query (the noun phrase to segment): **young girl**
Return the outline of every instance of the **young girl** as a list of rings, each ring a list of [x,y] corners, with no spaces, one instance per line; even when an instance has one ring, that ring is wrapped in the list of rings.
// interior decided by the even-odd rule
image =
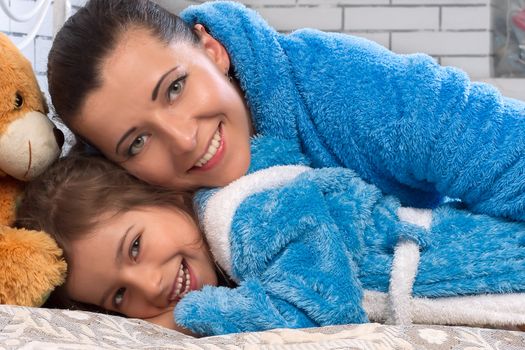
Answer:
[[[149,183],[184,190],[225,185],[245,174],[251,162],[249,139],[253,133],[291,140],[314,168],[338,166],[354,170],[361,178],[398,197],[406,206],[432,207],[444,196],[461,199],[472,211],[517,219],[525,219],[525,103],[504,97],[491,85],[471,82],[463,71],[450,67],[441,67],[427,54],[397,55],[372,42],[348,35],[307,30],[280,35],[257,14],[238,3],[215,1],[188,8],[181,15],[184,21],[147,0],[91,0],[68,20],[55,38],[49,57],[48,69],[49,89],[56,112],[77,135],[135,176]]]
[[[221,287],[215,266],[197,226],[177,193],[147,186],[101,158],[64,158],[29,186],[18,212],[18,224],[29,228],[45,230],[54,236],[63,248],[69,265],[65,294],[74,301],[119,313],[202,335],[263,330],[282,327],[304,327],[365,322],[369,319],[403,324],[412,322],[464,324],[512,325],[525,323],[525,277],[525,225],[472,214],[444,205],[430,212],[402,208],[396,198],[382,195],[377,188],[364,182],[353,171],[343,168],[311,169],[304,158],[298,157],[295,143],[273,138],[256,138],[252,150],[256,157],[249,174],[221,190],[200,191],[197,201],[202,222],[216,259],[237,282],[237,286]]]
[[[52,301],[58,307],[78,307],[93,310],[105,310],[144,319],[186,332],[174,323],[171,311],[180,298],[191,290],[200,289],[204,285],[217,285],[219,281],[214,264],[206,244],[196,225],[183,195],[177,192],[156,188],[137,180],[122,169],[100,157],[71,156],[62,158],[35,182],[28,185],[24,199],[18,207],[17,225],[25,227],[39,227],[49,232],[63,249],[68,265],[67,283],[56,292]],[[168,312],[170,317],[159,317]]]

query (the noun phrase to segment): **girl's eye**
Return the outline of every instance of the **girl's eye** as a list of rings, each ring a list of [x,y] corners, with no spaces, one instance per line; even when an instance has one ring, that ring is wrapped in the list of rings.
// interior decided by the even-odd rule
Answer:
[[[138,237],[133,241],[130,247],[130,251],[129,253],[130,257],[132,260],[136,260],[139,254],[140,250],[140,244],[141,236]]]
[[[122,287],[117,290],[114,296],[113,302],[116,308],[119,308],[121,305],[124,299],[124,296],[126,289]]]
[[[142,150],[149,136],[147,135],[141,135],[135,139],[130,146],[128,150],[128,156],[134,156],[140,153]]]
[[[167,98],[170,103],[174,101],[177,97],[179,95],[180,95],[184,87],[185,83],[186,76],[182,76],[176,80],[171,83],[168,88],[167,94]]]

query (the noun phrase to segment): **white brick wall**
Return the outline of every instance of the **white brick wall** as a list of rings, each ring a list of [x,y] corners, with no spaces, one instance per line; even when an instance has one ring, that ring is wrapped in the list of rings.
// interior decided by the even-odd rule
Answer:
[[[50,48],[51,44],[53,28],[52,19],[52,7],[47,12],[45,18],[36,37],[22,52],[33,64],[33,68],[35,72],[43,90],[47,92],[46,69],[47,54]],[[21,42],[26,34],[34,28],[37,20],[34,18],[27,22],[19,22],[12,20],[0,9],[0,31],[5,33],[16,43]],[[21,15],[30,11],[34,8],[36,0],[9,0],[7,1],[13,13]]]
[[[468,72],[473,79],[488,77],[492,75],[492,69],[490,0],[277,0],[240,0],[245,4],[256,9],[276,29],[286,32],[302,27],[311,27],[331,31],[339,31],[368,38],[396,52],[403,53],[423,52],[432,55],[442,64],[456,65]],[[163,5],[173,7],[176,1],[160,0]],[[203,1],[185,1],[189,3]]]
[[[458,66],[467,71],[474,79],[492,76],[492,61],[490,23],[490,0],[243,0],[242,2],[258,10],[269,23],[281,31],[290,31],[300,27],[313,27],[330,31],[339,31],[368,38],[394,51],[401,53],[423,52],[433,55],[441,64]],[[47,54],[50,47],[52,27],[50,13],[34,43],[23,52],[34,63],[34,67],[40,81],[45,82],[45,74]],[[31,24],[19,24],[7,19],[4,14],[0,13],[0,31],[6,32],[17,41],[30,29]],[[158,2],[176,12],[191,4],[204,2],[200,0],[158,0]],[[27,10],[34,5],[35,0],[9,0],[15,11]],[[72,0],[73,8],[81,6],[86,0]]]
[[[377,7],[346,7],[344,12],[345,16],[344,26],[345,30],[386,31],[397,31],[426,30],[435,31],[439,30],[439,7],[407,7],[379,6]]]
[[[269,20],[274,27],[282,31],[290,31],[298,28],[311,27],[328,31],[340,31],[343,12],[341,8],[337,7],[331,7],[323,6],[321,7],[264,7],[258,8],[258,12],[265,18]]]
[[[487,30],[487,26],[490,22],[490,7],[486,6],[451,7],[441,7],[442,14],[441,25],[441,29],[446,31],[461,30],[471,31],[474,30]]]

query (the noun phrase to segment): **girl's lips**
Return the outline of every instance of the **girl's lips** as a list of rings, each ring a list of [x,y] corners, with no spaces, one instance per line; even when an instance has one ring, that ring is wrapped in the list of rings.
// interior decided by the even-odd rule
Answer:
[[[187,264],[184,259],[183,259],[179,268],[177,275],[176,275],[168,298],[168,302],[172,303],[171,302],[180,300],[185,294],[191,290],[192,277]],[[181,279],[181,281],[178,280]]]
[[[196,290],[198,286],[197,283],[197,276],[195,276],[193,271],[189,264],[186,264],[186,268],[188,269],[188,273],[190,277],[190,281],[188,293],[190,291]]]
[[[219,131],[221,136],[219,145],[216,152],[213,157],[206,162],[202,167],[199,167],[195,166],[190,169],[193,171],[205,171],[209,170],[213,168],[223,159],[225,152],[226,147],[224,137],[222,126],[220,123],[219,127]],[[211,144],[211,139],[210,142]],[[209,148],[209,143],[208,146]]]
[[[176,301],[177,302],[188,293],[193,290],[197,290],[198,284],[196,278],[192,269],[187,262],[183,259],[181,262],[181,266],[175,278],[168,300],[169,303]],[[178,288],[178,284],[179,277],[182,277],[182,287]]]

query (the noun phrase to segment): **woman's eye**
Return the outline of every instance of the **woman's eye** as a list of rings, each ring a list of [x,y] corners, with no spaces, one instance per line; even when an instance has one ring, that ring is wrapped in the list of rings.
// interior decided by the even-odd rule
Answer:
[[[130,248],[130,252],[129,254],[131,259],[134,260],[138,257],[140,250],[140,244],[141,236],[138,237],[133,241]]]
[[[113,301],[116,308],[119,308],[121,305],[123,301],[125,292],[127,290],[124,288],[119,288],[115,294],[114,297]]]
[[[128,150],[128,155],[130,156],[134,156],[140,153],[142,150],[148,138],[148,135],[140,135],[140,136],[136,138],[130,146]]]
[[[180,95],[184,87],[186,76],[184,76],[172,82],[168,88],[167,97],[169,102],[175,101],[174,100],[178,97],[176,96]]]

